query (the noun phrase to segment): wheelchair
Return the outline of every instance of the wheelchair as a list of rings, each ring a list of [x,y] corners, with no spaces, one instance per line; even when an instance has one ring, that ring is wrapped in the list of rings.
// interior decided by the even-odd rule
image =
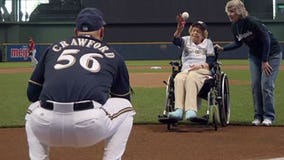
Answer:
[[[229,80],[227,75],[221,69],[221,62],[218,57],[219,56],[217,52],[215,52],[215,59],[213,65],[211,69],[211,77],[205,80],[204,84],[198,95],[198,97],[202,99],[207,100],[207,107],[206,114],[201,117],[196,117],[190,121],[201,124],[212,125],[217,132],[219,126],[225,127],[229,124],[230,120],[230,103],[229,84]],[[167,125],[167,130],[171,130],[173,126],[178,126],[178,121],[174,119],[168,118],[168,113],[175,110],[175,106],[174,79],[177,74],[181,71],[182,65],[180,60],[176,61],[172,61],[169,63],[172,68],[172,72],[167,81],[163,81],[166,85],[166,95],[165,108],[162,115],[158,115],[159,122]]]

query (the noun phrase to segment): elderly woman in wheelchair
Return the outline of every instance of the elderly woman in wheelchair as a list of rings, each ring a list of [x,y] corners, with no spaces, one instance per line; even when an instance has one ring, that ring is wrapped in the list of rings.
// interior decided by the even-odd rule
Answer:
[[[189,29],[189,35],[181,37],[181,34],[184,28],[185,22],[180,16],[177,17],[178,23],[177,28],[174,34],[173,43],[182,49],[181,59],[178,61],[171,61],[170,64],[172,67],[172,72],[167,82],[165,80],[166,88],[166,102],[163,114],[158,116],[160,122],[166,124],[169,131],[172,126],[176,126],[178,121],[183,120],[185,114],[185,119],[194,122],[205,124],[212,124],[216,131],[219,123],[224,127],[229,124],[230,116],[230,106],[229,83],[227,75],[221,70],[221,63],[218,59],[218,52],[214,51],[213,45],[211,40],[207,38],[208,34],[207,27],[205,23],[201,21],[196,22],[191,25]],[[201,99],[206,99],[208,104],[205,116],[199,117],[197,116],[197,112],[201,103]]]
[[[182,18],[178,18],[178,23],[177,28],[174,35],[173,43],[177,46],[182,48],[183,50],[181,58],[182,64],[181,72],[177,74],[174,80],[175,96],[175,110],[168,113],[169,118],[178,120],[182,120],[185,112],[185,119],[188,120],[194,119],[197,115],[198,103],[198,94],[202,87],[205,81],[211,74],[210,69],[215,59],[214,54],[214,49],[213,44],[211,40],[207,38],[208,34],[207,27],[205,23],[201,21],[196,22],[191,25],[189,29],[189,35],[181,37],[181,34],[184,28],[185,23]]]

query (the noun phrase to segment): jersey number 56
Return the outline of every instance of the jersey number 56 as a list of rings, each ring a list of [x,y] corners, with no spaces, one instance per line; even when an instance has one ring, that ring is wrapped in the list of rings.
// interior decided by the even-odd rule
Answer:
[[[89,53],[82,55],[79,60],[80,65],[85,69],[91,72],[99,72],[101,68],[101,67],[100,63],[95,59],[98,58],[102,58],[104,57],[100,54],[96,53]],[[76,57],[72,56],[74,55],[78,53],[79,53],[80,50],[76,49],[65,49],[58,58],[57,61],[58,63],[53,67],[57,70],[58,70],[66,68],[73,66],[76,62]],[[65,64],[59,63],[63,61],[67,61],[67,63]]]

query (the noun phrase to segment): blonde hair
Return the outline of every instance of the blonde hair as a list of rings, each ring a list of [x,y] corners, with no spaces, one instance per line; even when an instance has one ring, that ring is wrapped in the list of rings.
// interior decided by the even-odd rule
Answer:
[[[208,31],[206,28],[202,33],[202,34],[205,40],[206,39],[207,39],[209,35]],[[188,31],[189,33],[190,34],[192,30],[193,27],[197,27],[198,26],[190,26]],[[200,27],[198,27],[198,28],[199,28]],[[202,30],[202,29],[201,28],[201,30]]]
[[[236,9],[236,13],[242,17],[243,18],[244,18],[248,16],[248,12],[245,7],[244,3],[240,0],[232,0],[228,1],[225,7],[225,10],[228,15],[229,11],[231,8],[235,8]]]

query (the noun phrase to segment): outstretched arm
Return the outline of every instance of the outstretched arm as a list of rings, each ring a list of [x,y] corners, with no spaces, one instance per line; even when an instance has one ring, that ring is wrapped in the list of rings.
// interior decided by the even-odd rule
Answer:
[[[176,38],[180,37],[182,32],[184,29],[186,22],[182,17],[181,15],[177,15],[177,17],[176,18],[178,23],[177,24],[177,28],[174,34],[174,38]]]
[[[226,45],[223,47],[218,44],[215,44],[214,47],[215,48],[219,51],[225,51],[232,50],[238,48],[242,46],[242,42],[238,41],[235,41],[231,43]]]
[[[178,23],[177,24],[177,28],[175,32],[174,33],[173,44],[177,46],[182,47],[182,41],[181,34],[184,29],[186,21],[185,23],[185,20],[180,16],[182,15],[177,15],[177,19],[176,17]]]

